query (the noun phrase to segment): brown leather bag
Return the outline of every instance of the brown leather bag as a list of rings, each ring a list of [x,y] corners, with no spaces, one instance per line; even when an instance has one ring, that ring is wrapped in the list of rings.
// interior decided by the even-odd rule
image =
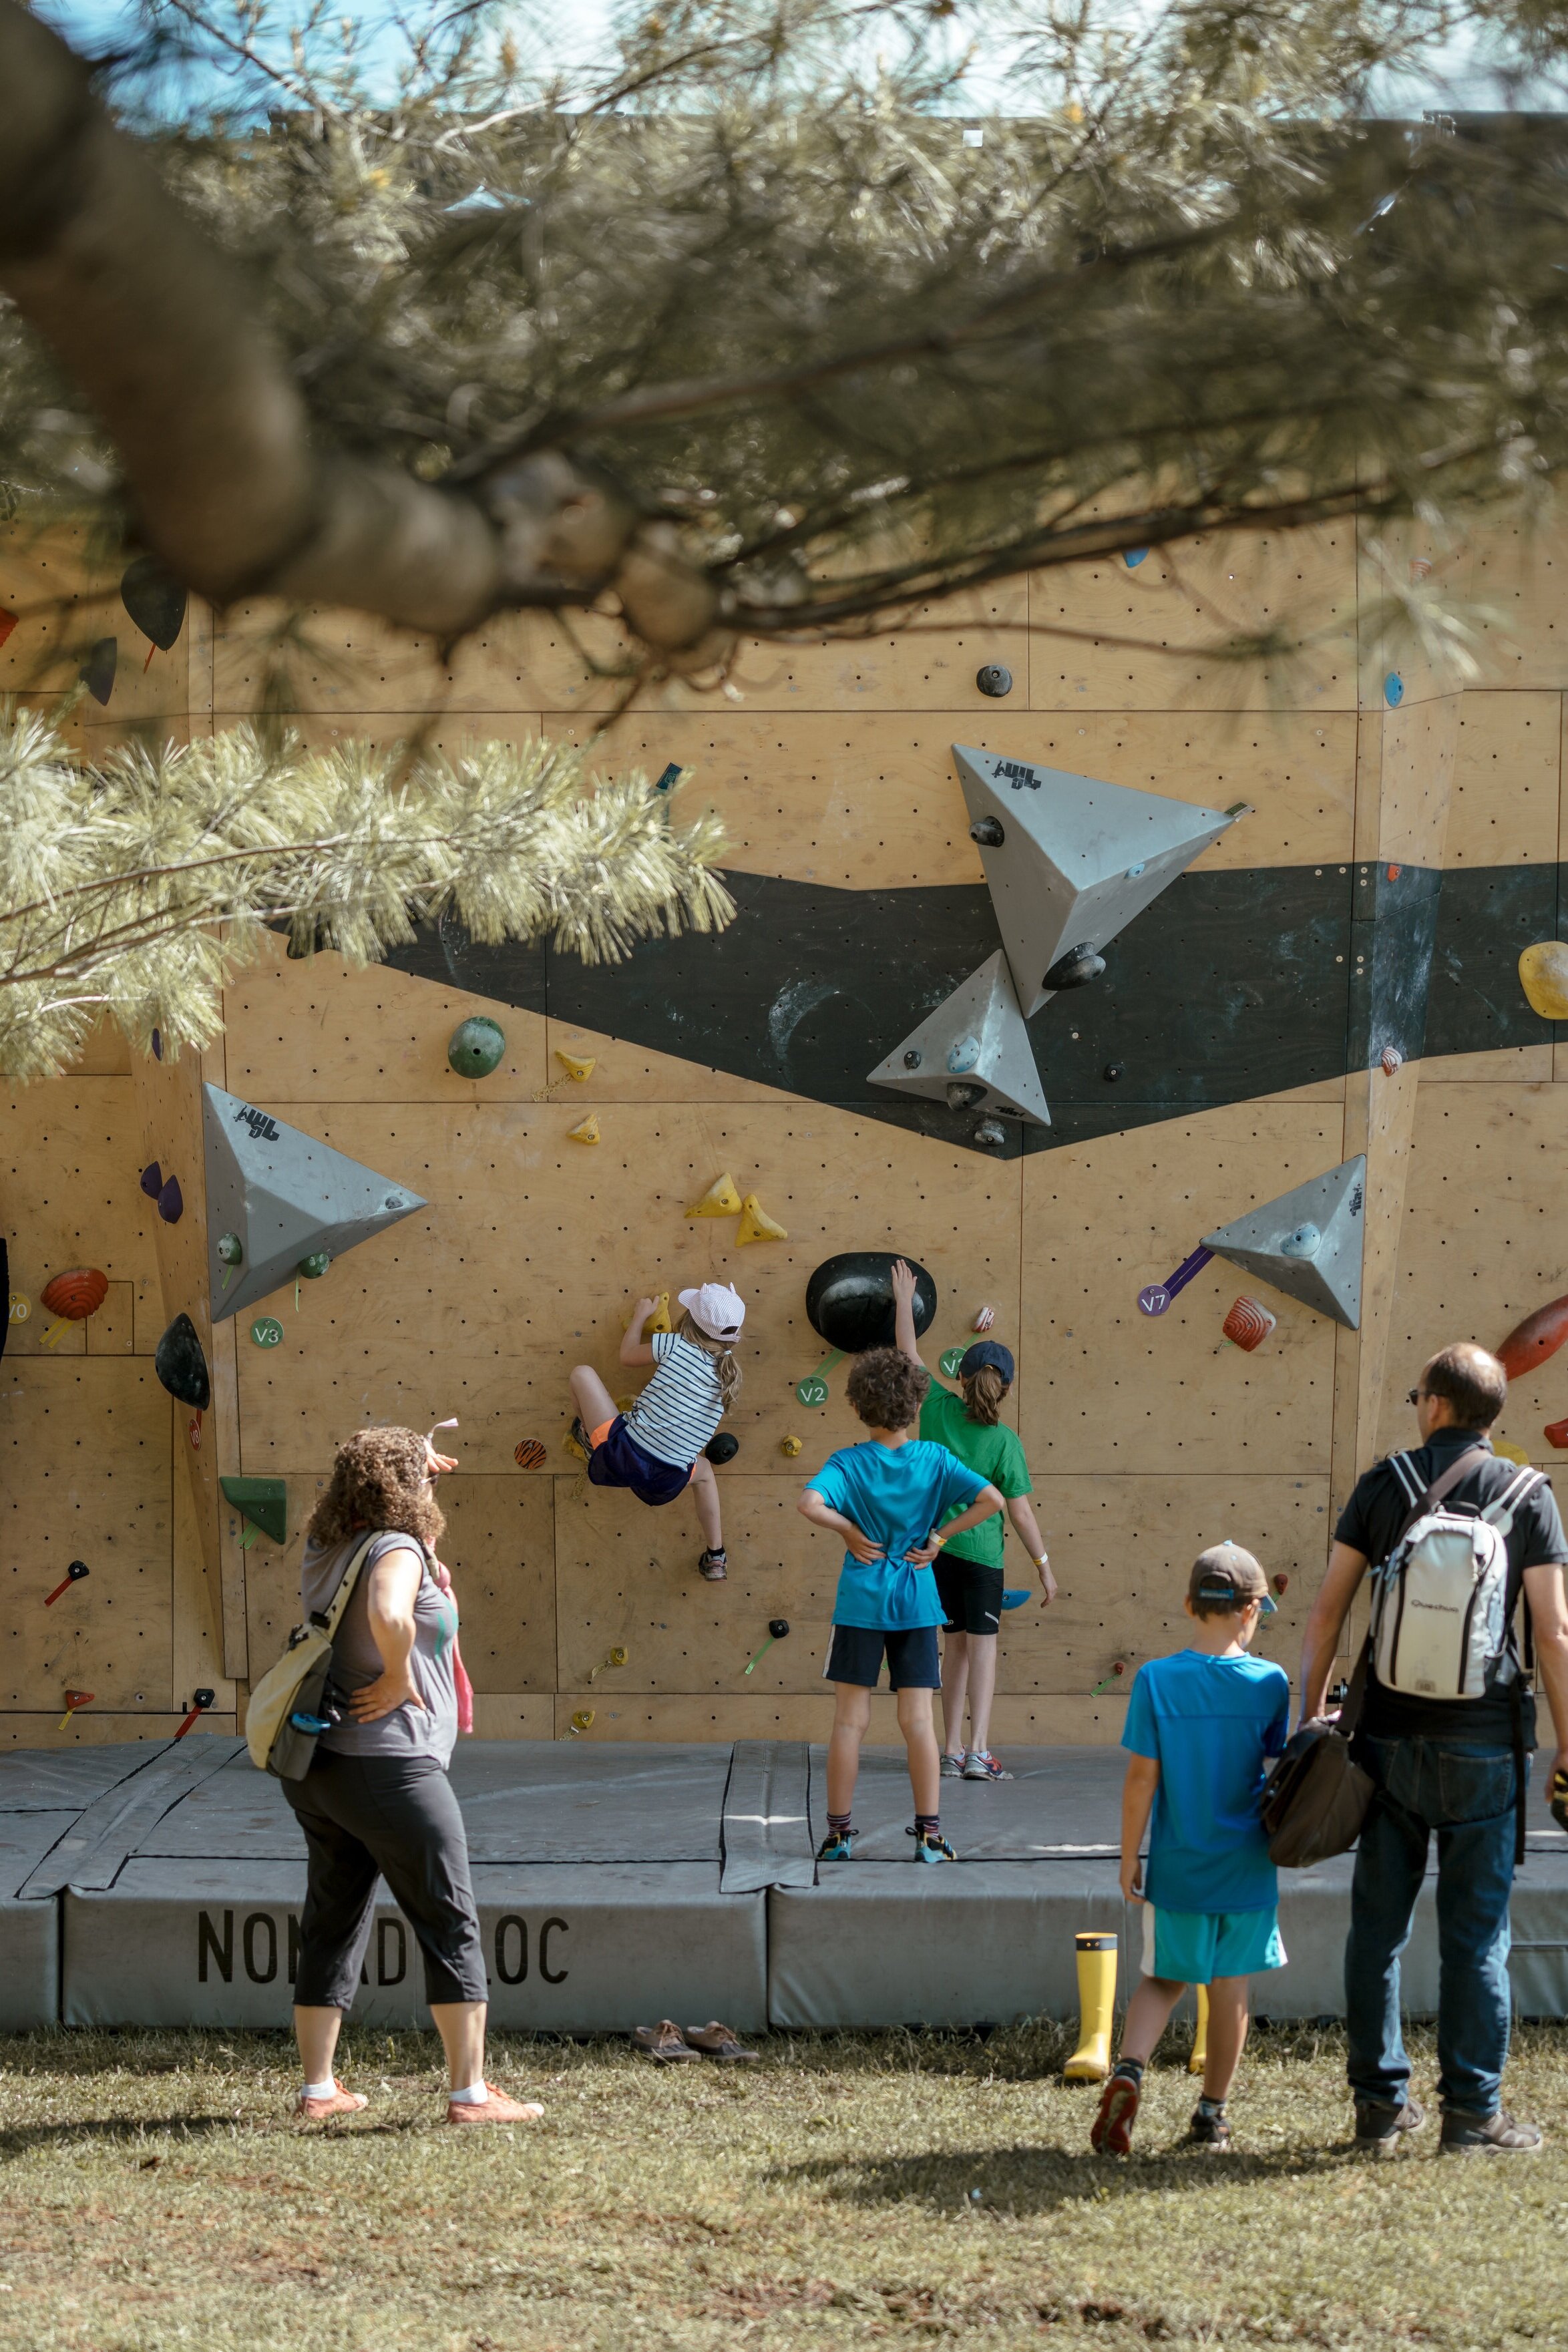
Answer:
[[[1283,1867],[1305,1867],[1346,1852],[1356,1843],[1376,1784],[1352,1759],[1352,1739],[1360,1715],[1370,1654],[1370,1642],[1363,1647],[1348,1699],[1338,1719],[1317,1717],[1301,1724],[1268,1776],[1260,1814],[1273,1862]]]

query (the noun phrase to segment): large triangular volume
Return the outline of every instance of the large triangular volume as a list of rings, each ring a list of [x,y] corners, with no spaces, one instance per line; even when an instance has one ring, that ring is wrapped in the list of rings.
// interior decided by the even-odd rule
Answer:
[[[868,1083],[947,1102],[952,1108],[1016,1117],[1045,1126],[1051,1124],[1031,1045],[1005,954],[998,950],[955,991],[869,1075]]]
[[[1204,1245],[1294,1298],[1351,1328],[1359,1328],[1364,1236],[1365,1155],[1360,1155],[1203,1237]]]
[[[1023,1012],[1030,1016],[1054,993],[1099,970],[1092,959],[1235,821],[1231,814],[955,744],[952,752]]]
[[[334,1258],[426,1204],[420,1196],[211,1084],[203,1087],[212,1319],[216,1322],[263,1298],[294,1277],[301,1259],[323,1251]]]

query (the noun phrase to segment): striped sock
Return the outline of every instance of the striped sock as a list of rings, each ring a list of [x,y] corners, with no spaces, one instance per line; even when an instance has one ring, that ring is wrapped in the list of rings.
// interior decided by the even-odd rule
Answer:
[[[935,1837],[940,1835],[940,1814],[924,1815],[917,1812],[913,1820],[916,1837]]]
[[[827,1825],[830,1835],[840,1836],[849,1832],[852,1815],[848,1812],[836,1813],[829,1811],[827,1815]]]

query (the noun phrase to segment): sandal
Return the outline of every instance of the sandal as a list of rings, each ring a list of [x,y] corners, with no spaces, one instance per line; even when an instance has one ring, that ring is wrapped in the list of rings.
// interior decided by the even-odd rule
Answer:
[[[711,2020],[706,2027],[685,2029],[685,2041],[689,2047],[723,2063],[755,2061],[759,2053],[743,2046],[731,2028]]]
[[[700,1574],[707,1581],[727,1580],[727,1550],[722,1547],[716,1549],[705,1549],[700,1558],[699,1566]]]
[[[672,2021],[664,2020],[656,2027],[638,2026],[631,2036],[635,2043],[658,2063],[689,2062],[700,2058],[701,2053],[689,2046],[679,2029]]]

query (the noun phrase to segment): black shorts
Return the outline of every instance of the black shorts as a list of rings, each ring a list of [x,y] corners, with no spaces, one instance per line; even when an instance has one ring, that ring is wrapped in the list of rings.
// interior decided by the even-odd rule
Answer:
[[[941,1675],[937,1627],[889,1630],[835,1625],[824,1679],[874,1689],[879,1682],[885,1649],[890,1689],[896,1691],[902,1687],[941,1689]]]
[[[650,1454],[627,1430],[624,1414],[618,1414],[602,1436],[596,1431],[587,1470],[589,1481],[600,1486],[629,1488],[641,1503],[659,1507],[677,1498],[690,1482],[691,1465],[674,1465]]]
[[[933,1564],[939,1598],[944,1612],[946,1630],[993,1637],[999,1633],[1004,1587],[1004,1569],[958,1558],[951,1558],[943,1551]]]

